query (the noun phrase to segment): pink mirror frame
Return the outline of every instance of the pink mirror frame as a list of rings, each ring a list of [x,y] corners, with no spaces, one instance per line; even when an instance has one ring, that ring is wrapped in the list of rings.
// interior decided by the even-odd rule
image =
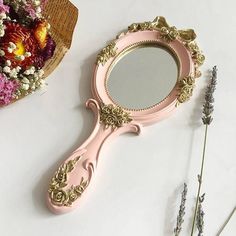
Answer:
[[[47,196],[47,205],[55,214],[66,213],[78,207],[81,199],[91,182],[98,164],[99,153],[103,144],[107,139],[123,133],[132,132],[139,134],[143,126],[150,125],[160,120],[169,116],[179,104],[189,100],[192,94],[196,78],[200,76],[199,66],[203,64],[205,58],[201,52],[195,40],[197,34],[192,30],[178,30],[174,27],[170,27],[167,23],[164,17],[157,17],[153,22],[136,23],[129,26],[128,31],[121,34],[98,54],[92,85],[93,99],[89,99],[86,104],[87,107],[92,109],[95,115],[95,124],[93,132],[85,142],[77,149],[72,154],[59,168],[51,180]],[[179,68],[179,79],[174,88],[164,100],[157,104],[147,109],[139,110],[128,110],[121,107],[112,100],[107,91],[106,83],[109,71],[115,60],[131,47],[135,47],[144,44],[157,44],[169,50],[175,55]]]

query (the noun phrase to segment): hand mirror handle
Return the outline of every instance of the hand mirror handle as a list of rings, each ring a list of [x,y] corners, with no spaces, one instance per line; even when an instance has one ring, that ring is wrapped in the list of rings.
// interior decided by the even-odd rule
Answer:
[[[103,144],[106,140],[125,132],[133,132],[139,135],[140,129],[140,125],[131,123],[128,113],[120,110],[122,109],[112,106],[100,106],[97,100],[91,99],[87,101],[86,106],[94,112],[96,119],[94,130],[87,140],[76,150],[72,154],[65,163],[62,164],[52,179],[50,185],[48,192],[49,194],[47,198],[49,208],[55,213],[65,213],[71,210],[78,198],[82,196],[83,192],[87,189],[91,182],[97,167],[100,151]],[[74,185],[69,185],[68,178],[70,178],[70,183],[78,183]],[[124,115],[121,115],[122,111]]]

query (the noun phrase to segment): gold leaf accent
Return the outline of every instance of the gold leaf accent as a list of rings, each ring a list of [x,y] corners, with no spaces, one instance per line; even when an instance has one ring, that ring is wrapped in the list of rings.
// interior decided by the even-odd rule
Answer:
[[[103,49],[102,50],[98,55],[97,58],[97,65],[101,65],[100,64],[104,66],[107,61],[111,58],[115,56],[116,56],[116,54],[117,50],[115,42],[113,42],[111,43]]]
[[[77,200],[82,194],[88,185],[89,181],[84,181],[84,178],[82,178],[80,184],[77,186],[71,186],[69,189],[65,190],[65,189],[68,185],[67,180],[68,182],[68,174],[74,170],[75,166],[79,160],[80,160],[81,156],[69,161],[61,166],[59,169],[55,174],[51,181],[48,192],[49,192],[49,196],[51,200],[52,204],[53,204],[57,206],[71,206],[75,200]]]
[[[108,105],[103,104],[101,105],[100,116],[100,122],[105,124],[105,128],[111,127],[114,129],[118,128],[122,126],[126,123],[130,123],[132,120],[129,113],[124,111],[121,107],[110,104]]]
[[[177,106],[179,103],[183,103],[189,100],[193,93],[194,85],[195,87],[195,78],[192,76],[187,76],[180,80],[179,85],[180,92],[179,93],[178,97],[177,101],[178,99],[178,103]]]

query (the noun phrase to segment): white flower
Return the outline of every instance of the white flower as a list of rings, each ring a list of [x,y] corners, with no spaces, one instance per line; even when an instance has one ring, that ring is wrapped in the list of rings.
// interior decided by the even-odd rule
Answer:
[[[24,74],[27,75],[31,75],[32,73],[32,76],[35,72],[35,67],[33,66],[29,68],[30,69],[25,70]]]
[[[7,48],[9,49],[7,49],[9,53],[12,53],[13,51],[13,49],[9,47]]]
[[[30,68],[31,72],[35,72],[36,68],[33,66],[31,67]]]
[[[10,67],[6,66],[3,68],[3,72],[8,73],[12,72],[11,71]]]
[[[0,29],[0,37],[3,37],[5,34],[5,32],[3,28],[1,31]]]
[[[44,74],[45,73],[43,69],[40,69],[38,72],[39,77],[42,77]]]
[[[37,7],[36,9],[36,13],[41,13],[42,11],[41,7]]]
[[[39,87],[41,88],[45,87],[46,83],[47,82],[43,79],[40,79],[39,82]]]
[[[13,49],[14,51],[17,47],[13,42],[9,42],[9,48]]]
[[[21,67],[19,66],[18,67],[17,65],[16,70],[18,73],[21,69]]]
[[[5,56],[5,52],[4,51],[0,49],[0,56]]]
[[[30,57],[31,55],[31,53],[30,52],[26,52],[24,56],[26,57]]]
[[[29,86],[30,88],[29,84],[23,84],[25,83],[21,84],[21,88],[26,91],[29,90]]]
[[[0,14],[0,19],[2,20],[7,18],[6,14],[3,12],[1,13]]]
[[[34,82],[31,86],[31,89],[34,90],[36,89],[36,86]]]
[[[26,75],[30,75],[30,70],[25,70],[24,73]]]
[[[39,6],[41,3],[41,1],[39,0],[34,0],[34,4],[35,6]]]
[[[5,64],[7,64],[5,65],[10,67],[11,65],[11,61],[10,60],[6,60]]]
[[[23,55],[18,56],[14,57],[18,60],[23,61],[25,60],[25,56]]]
[[[18,73],[16,69],[14,67],[9,74],[9,76],[13,78],[17,78]]]
[[[25,76],[21,81],[26,84],[29,84],[30,82]]]

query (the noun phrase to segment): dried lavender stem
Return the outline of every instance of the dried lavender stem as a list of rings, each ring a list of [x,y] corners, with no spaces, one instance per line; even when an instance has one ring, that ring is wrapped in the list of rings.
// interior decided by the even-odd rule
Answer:
[[[205,102],[203,106],[203,115],[202,119],[203,123],[205,126],[205,134],[203,152],[201,164],[201,171],[199,176],[198,174],[198,189],[196,202],[192,227],[191,234],[191,236],[193,236],[196,223],[197,214],[199,209],[199,202],[201,203],[200,199],[201,189],[203,179],[203,175],[205,159],[206,146],[207,142],[208,127],[211,123],[213,121],[212,114],[214,110],[214,99],[213,95],[216,88],[217,80],[217,68],[218,67],[214,66],[212,71],[212,75],[211,80],[207,88],[205,96]]]
[[[202,203],[203,203],[205,198],[205,194],[204,194],[200,197],[199,197],[198,212],[197,210],[196,224],[198,231],[198,236],[203,236],[204,226],[204,213]]]
[[[200,175],[198,177],[198,189],[196,203],[194,213],[193,223],[192,225],[191,236],[193,236],[196,223],[196,219],[199,203],[199,199],[201,191],[202,182],[204,169],[205,157],[206,148],[207,140],[208,128],[208,124],[206,124],[205,127],[205,132],[204,145],[202,158],[201,169]]]
[[[174,230],[174,234],[175,236],[179,236],[180,233],[182,229],[182,225],[184,221],[185,209],[186,198],[188,189],[187,190],[187,185],[188,184],[184,183],[184,187],[181,197],[181,202],[179,210],[179,215],[178,213],[176,227]]]

